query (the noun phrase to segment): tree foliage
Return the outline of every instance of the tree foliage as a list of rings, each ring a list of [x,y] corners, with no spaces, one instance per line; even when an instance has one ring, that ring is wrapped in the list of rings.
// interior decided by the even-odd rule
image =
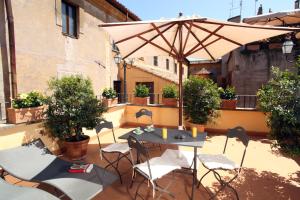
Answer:
[[[276,140],[278,145],[284,150],[291,153],[296,154],[300,154],[300,76],[295,73],[286,70],[284,71],[280,71],[279,68],[273,67],[272,72],[273,78],[257,92],[259,102],[259,106],[263,111],[268,113],[268,124],[271,129],[270,136]],[[298,70],[300,70],[300,60],[298,60],[297,65]]]
[[[204,124],[218,116],[217,110],[220,106],[220,98],[217,85],[210,79],[197,77],[192,77],[184,82],[184,94],[183,98],[184,104],[184,112],[186,117],[191,120],[192,123],[199,124]]]
[[[92,85],[90,79],[86,79],[81,76],[75,75],[77,76],[67,76],[60,79],[52,78],[49,82],[49,88],[52,92],[52,95],[47,98],[46,104],[49,106],[46,112],[47,118],[47,125],[50,129],[53,135],[62,139],[74,139],[78,141],[82,139],[83,135],[82,128],[84,127],[89,129],[94,128],[105,110],[106,109],[100,101],[96,97],[93,92]]]

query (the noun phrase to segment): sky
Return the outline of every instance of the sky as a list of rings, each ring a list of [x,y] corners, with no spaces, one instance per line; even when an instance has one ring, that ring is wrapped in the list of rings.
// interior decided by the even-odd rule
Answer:
[[[230,17],[234,16],[239,15],[240,11],[240,0],[117,0],[124,5],[138,16],[143,20],[147,20],[165,18],[172,18],[177,17],[179,12],[182,12],[185,16],[198,15],[204,17],[226,20]],[[287,10],[292,10],[294,7],[294,0],[243,0],[242,13],[243,18],[256,15],[257,10],[260,4],[262,4],[264,13],[268,12],[270,7],[274,13],[275,12]],[[257,8],[255,12],[255,2],[257,1],[256,6]],[[230,15],[230,11],[232,7],[234,8],[231,13]]]

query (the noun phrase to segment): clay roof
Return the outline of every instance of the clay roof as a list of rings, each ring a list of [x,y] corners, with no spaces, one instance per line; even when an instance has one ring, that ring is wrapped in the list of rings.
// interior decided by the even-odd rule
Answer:
[[[106,1],[119,10],[124,14],[129,16],[128,17],[135,21],[141,21],[141,19],[131,11],[122,4],[116,0],[106,0]]]

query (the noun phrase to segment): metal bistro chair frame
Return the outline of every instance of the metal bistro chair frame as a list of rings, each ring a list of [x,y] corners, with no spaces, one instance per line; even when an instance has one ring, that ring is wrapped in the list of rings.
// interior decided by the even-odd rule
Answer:
[[[244,149],[243,155],[239,167],[235,168],[235,169],[215,168],[211,168],[207,167],[203,162],[203,166],[208,170],[201,178],[198,184],[198,189],[204,177],[212,171],[214,175],[217,180],[221,185],[220,189],[214,194],[212,195],[210,199],[213,199],[226,187],[230,188],[234,193],[237,199],[239,199],[239,197],[237,191],[229,184],[237,178],[241,171],[246,153],[249,141],[250,140],[246,133],[245,129],[239,126],[228,130],[227,136],[223,152],[223,156],[225,154],[227,146],[228,140],[230,138],[238,138],[243,144],[245,148]],[[224,181],[221,177],[221,176],[217,171],[217,170],[230,171],[235,171],[235,175],[228,181]],[[206,188],[205,186],[204,189],[208,192],[206,193],[210,193]]]
[[[148,110],[144,108],[141,109],[135,114],[137,122],[138,122],[140,117],[144,116],[148,116],[150,118],[151,122],[151,124],[153,124],[153,120],[152,115],[153,117],[152,111]],[[161,145],[159,144],[153,144],[153,147],[152,148],[156,147],[154,146],[159,146],[161,152],[162,150]]]
[[[132,166],[132,163],[130,159],[128,158],[128,154],[130,154],[130,150],[126,151],[128,152],[122,153],[122,152],[117,150],[113,151],[106,151],[102,148],[99,136],[101,130],[105,128],[113,130],[112,131],[114,142],[115,143],[117,143],[115,136],[113,125],[113,123],[105,120],[106,119],[103,119],[95,126],[97,137],[100,150],[100,156],[102,161],[103,157],[108,164],[103,168],[106,169],[112,167],[117,173],[119,177],[119,179],[122,185],[122,176],[118,168],[119,164],[119,161],[124,158],[128,160]],[[113,160],[108,159],[105,155],[106,153],[109,154],[118,154],[117,159]]]
[[[142,160],[147,163],[147,167],[149,171],[149,175],[148,175],[138,168],[133,166],[132,180],[131,181],[130,188],[132,187],[136,173],[140,174],[143,178],[143,179],[139,184],[137,187],[134,199],[136,199],[138,195],[140,198],[144,199],[138,192],[141,186],[146,180],[152,184],[153,190],[153,198],[155,198],[155,191],[158,191],[166,193],[172,197],[172,198],[176,198],[175,197],[171,192],[167,190],[170,186],[172,182],[168,182],[170,183],[164,188],[158,185],[156,181],[152,179],[152,173],[149,160],[150,156],[147,148],[133,136],[129,136],[127,140],[128,140],[129,147],[132,149],[130,150],[135,149],[137,152],[137,163],[140,163]],[[133,163],[135,163],[131,152],[131,158]],[[161,194],[160,196],[157,198],[160,198]]]

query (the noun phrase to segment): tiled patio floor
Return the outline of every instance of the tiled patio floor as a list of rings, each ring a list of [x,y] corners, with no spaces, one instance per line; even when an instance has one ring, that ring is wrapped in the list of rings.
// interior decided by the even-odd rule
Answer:
[[[269,199],[273,200],[290,199],[299,199],[300,193],[300,158],[291,158],[282,154],[276,149],[271,149],[271,140],[260,138],[251,138],[248,148],[244,164],[245,168],[239,178],[233,184],[237,190],[241,199],[247,199],[264,200]],[[131,199],[135,192],[137,183],[131,188],[129,188],[131,177],[130,165],[125,160],[120,164],[123,172],[127,172],[123,177],[124,183],[115,182],[112,186],[107,188],[95,197],[96,200],[127,200]],[[175,182],[171,185],[170,189],[175,195],[177,199],[181,200],[188,199],[190,194],[192,180],[191,176],[175,173]],[[223,149],[225,140],[225,136],[209,136],[203,148],[199,151],[203,153],[221,153]],[[103,166],[105,165],[105,162],[100,160],[98,150],[97,139],[93,138],[89,145],[87,161]],[[233,150],[228,152],[235,161],[239,162],[242,155],[242,146],[235,141],[229,144],[228,148]],[[217,185],[212,176],[208,176],[202,184],[213,192]],[[148,199],[152,199],[152,189],[145,184],[140,192]],[[196,189],[196,199],[209,199],[209,197],[203,188]],[[46,186],[23,182],[20,182],[19,185],[26,185],[43,188],[55,194],[53,189]],[[218,196],[218,199],[233,199],[230,190],[226,190]],[[112,139],[109,134],[104,134],[102,138],[104,143],[109,143]],[[167,176],[158,182],[162,185],[166,184],[172,176]],[[7,180],[13,184],[19,181],[11,176],[6,176]],[[121,135],[130,130],[122,128],[116,131],[117,135]],[[199,177],[206,171],[201,165],[198,172]],[[151,151],[152,156],[160,155],[160,150]],[[165,195],[160,199],[172,199]],[[163,148],[176,148],[176,146],[169,146]]]

